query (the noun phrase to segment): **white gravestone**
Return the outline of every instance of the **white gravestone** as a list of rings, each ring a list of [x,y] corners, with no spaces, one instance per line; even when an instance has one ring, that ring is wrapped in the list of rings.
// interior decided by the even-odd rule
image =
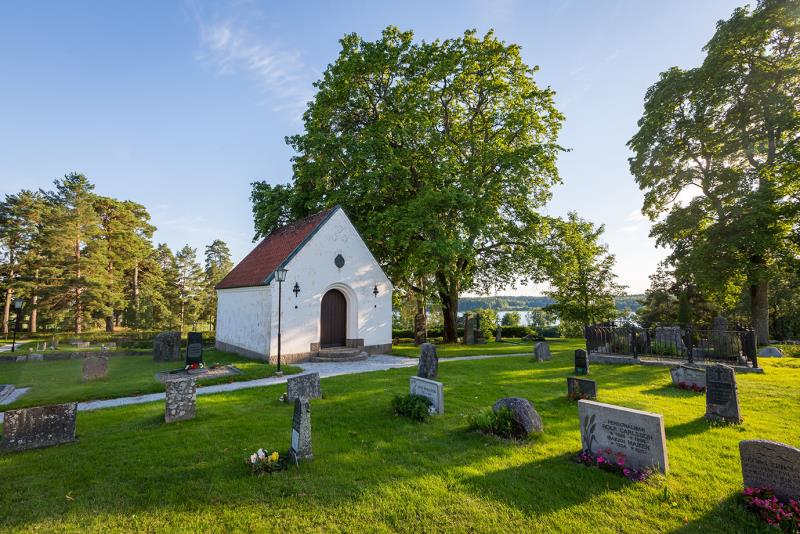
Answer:
[[[420,377],[412,376],[410,379],[410,394],[422,396],[429,399],[432,403],[432,407],[435,413],[444,414],[443,383]]]
[[[664,473],[668,472],[668,462],[666,440],[664,428],[663,415],[587,400],[580,400],[578,404],[582,444],[583,450],[598,454],[612,462],[616,461],[617,453],[624,454],[626,467],[637,469],[654,468]]]

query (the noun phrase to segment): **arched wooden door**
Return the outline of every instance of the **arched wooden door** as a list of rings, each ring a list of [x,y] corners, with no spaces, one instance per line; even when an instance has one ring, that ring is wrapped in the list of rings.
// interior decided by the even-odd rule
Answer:
[[[321,314],[320,319],[321,323],[320,348],[333,347],[342,347],[346,345],[346,328],[347,306],[346,300],[343,294],[339,291],[335,289],[331,289],[323,296],[321,304]]]

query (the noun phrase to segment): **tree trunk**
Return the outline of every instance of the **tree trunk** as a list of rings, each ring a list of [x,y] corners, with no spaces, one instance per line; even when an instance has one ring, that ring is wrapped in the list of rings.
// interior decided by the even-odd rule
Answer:
[[[31,298],[31,307],[29,327],[29,333],[37,333],[38,302],[38,295],[34,292]]]
[[[3,315],[3,334],[7,336],[9,332],[10,311],[11,307],[11,303],[13,295],[13,291],[11,287],[8,287],[6,290],[4,306]]]
[[[139,321],[140,299],[139,276],[139,267],[138,261],[134,268],[133,279],[133,294],[134,302],[133,321],[133,325],[135,328],[139,328]]]
[[[451,291],[447,292],[439,290],[439,294],[441,302],[444,321],[444,343],[458,343],[457,325],[458,291]]]
[[[105,319],[106,326],[105,327],[106,332],[113,332],[114,330],[114,321],[113,316],[107,316]]]
[[[417,308],[417,312],[414,318],[414,342],[418,345],[427,342],[427,321],[425,299],[421,296],[416,299]]]
[[[74,255],[76,263],[76,276],[75,299],[75,330],[76,334],[80,334],[82,331],[82,313],[83,311],[81,298],[82,296],[82,291],[79,285],[81,280],[81,271],[80,262],[81,258],[80,241],[76,240],[74,244]]]
[[[756,335],[758,345],[765,345],[769,343],[769,321],[768,288],[768,281],[763,281],[750,285],[751,314],[751,318]]]

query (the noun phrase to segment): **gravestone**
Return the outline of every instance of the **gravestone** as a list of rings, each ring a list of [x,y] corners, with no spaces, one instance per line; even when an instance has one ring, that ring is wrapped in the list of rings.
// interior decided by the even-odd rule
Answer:
[[[491,409],[496,413],[502,408],[509,408],[512,413],[514,421],[524,430],[526,434],[543,431],[543,423],[541,418],[530,401],[526,399],[517,397],[510,397],[497,400]]]
[[[571,399],[586,399],[595,400],[597,397],[597,385],[595,380],[572,377],[567,377],[568,395]]]
[[[106,356],[96,355],[90,355],[83,360],[82,373],[83,379],[89,381],[105,378],[107,376],[108,366],[108,359]]]
[[[181,359],[180,354],[180,346],[181,332],[161,332],[155,336],[154,343],[154,361],[177,361]]]
[[[587,351],[583,349],[576,349],[574,355],[574,368],[575,374],[580,375],[589,375],[589,361]]]
[[[706,420],[720,420],[735,423],[741,422],[735,371],[727,365],[717,364],[706,367]]]
[[[776,347],[770,346],[766,346],[768,347],[763,347],[758,350],[757,355],[759,357],[782,357],[783,353]]]
[[[636,469],[654,468],[666,474],[669,470],[663,415],[587,400],[578,400],[578,406],[582,446],[583,450],[599,455],[612,462],[616,462],[617,453],[625,454],[625,466]]]
[[[421,345],[418,367],[418,372],[417,376],[424,378],[431,379],[438,377],[438,361],[437,350],[434,344],[425,343]]]
[[[434,412],[440,414],[444,413],[443,384],[439,382],[420,377],[411,376],[410,379],[410,394],[422,396],[430,400],[432,404],[432,408]]]
[[[481,326],[481,316],[477,314],[476,319],[476,323],[474,331],[474,338],[475,344],[485,344],[486,340]]]
[[[179,376],[181,377],[170,378],[166,380],[165,417],[165,422],[170,423],[183,420],[189,420],[195,418],[196,408],[196,385],[195,378],[190,376]]]
[[[294,411],[292,423],[292,431],[291,446],[289,452],[290,455],[296,463],[300,460],[309,460],[313,459],[311,438],[311,427],[310,404],[307,398],[297,398],[294,402]]]
[[[496,331],[495,342],[499,342],[498,343],[502,341],[502,325],[498,324],[497,327]]]
[[[782,443],[764,440],[742,440],[739,445],[744,487],[748,488],[771,487],[780,500],[787,502],[792,499],[800,501],[800,449]]]
[[[415,344],[421,344],[427,342],[427,327],[426,314],[420,313],[415,315],[414,322],[414,340]]]
[[[76,441],[75,435],[77,403],[62,404],[5,411],[3,426],[3,439],[0,443],[0,451],[19,451],[52,446],[70,442]]]
[[[547,361],[551,360],[551,354],[549,349],[549,345],[545,342],[538,342],[534,348],[534,354],[537,361]]]
[[[476,318],[469,315],[470,314],[465,314],[464,331],[464,345],[471,345],[475,344],[475,330]]]
[[[706,370],[702,368],[689,365],[679,365],[670,369],[673,386],[677,386],[682,383],[683,383],[689,387],[696,386],[704,388],[706,387]]]
[[[663,353],[668,351],[673,348],[678,352],[686,348],[683,341],[683,332],[680,327],[674,326],[669,327],[655,327],[654,338],[655,343],[659,345],[654,348],[655,352]]]
[[[287,378],[287,401],[292,402],[298,398],[313,399],[322,398],[319,373],[309,373]]]
[[[187,335],[187,345],[185,365],[188,367],[202,367],[203,363],[203,350],[202,333],[198,332],[189,332]]]
[[[712,333],[723,333],[728,330],[728,326],[727,319],[722,316],[717,316],[712,319]]]

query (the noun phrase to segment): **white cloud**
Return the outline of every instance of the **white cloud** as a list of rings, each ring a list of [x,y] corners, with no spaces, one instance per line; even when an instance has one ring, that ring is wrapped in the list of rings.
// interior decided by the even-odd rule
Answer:
[[[242,17],[232,17],[223,21],[207,22],[196,12],[196,16],[203,50],[198,59],[216,65],[219,75],[232,75],[238,73],[247,73],[257,81],[269,98],[273,110],[290,112],[294,118],[299,118],[307,103],[312,97],[313,72],[303,62],[300,52],[265,38],[241,21]]]

